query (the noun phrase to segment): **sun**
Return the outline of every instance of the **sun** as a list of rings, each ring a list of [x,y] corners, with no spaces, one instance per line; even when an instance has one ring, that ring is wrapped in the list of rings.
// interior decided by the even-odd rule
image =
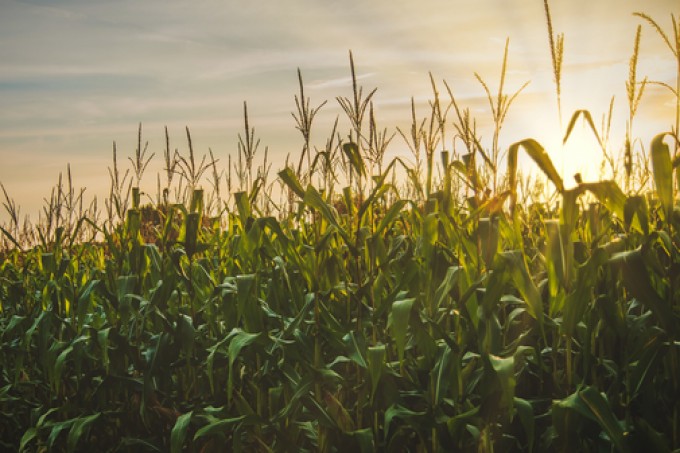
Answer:
[[[602,170],[602,166],[604,159],[603,147],[595,133],[589,128],[585,127],[581,127],[577,124],[573,129],[566,141],[562,143],[561,149],[563,172],[563,178],[566,186],[581,182],[593,182],[599,180],[603,177]]]

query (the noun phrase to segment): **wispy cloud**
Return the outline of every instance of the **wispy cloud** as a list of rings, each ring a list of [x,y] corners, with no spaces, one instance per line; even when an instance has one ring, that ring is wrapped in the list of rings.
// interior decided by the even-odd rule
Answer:
[[[439,83],[446,78],[460,101],[482,116],[486,113],[482,89],[473,74],[476,70],[493,87],[497,85],[505,38],[510,37],[508,88],[518,88],[526,80],[532,81],[515,107],[542,120],[546,108],[554,110],[553,86],[542,4],[523,0],[372,0],[288,0],[284,2],[203,0],[187,2],[172,0],[97,2],[89,0],[5,0],[0,15],[0,161],[0,181],[15,180],[18,173],[33,178],[10,157],[18,152],[25,156],[35,149],[46,169],[49,158],[58,163],[88,151],[108,156],[110,141],[128,133],[134,139],[135,125],[142,120],[150,129],[170,125],[194,124],[206,137],[236,136],[241,127],[242,101],[248,101],[257,128],[275,143],[292,143],[296,133],[289,114],[297,88],[296,68],[301,68],[307,91],[315,103],[329,100],[320,119],[331,121],[342,112],[333,98],[350,94],[348,50],[353,50],[359,82],[368,89],[378,87],[375,102],[385,126],[392,127],[399,121],[408,121],[411,95],[422,108],[431,94],[428,70]],[[601,93],[622,92],[635,27],[639,22],[630,14],[639,7],[661,20],[677,7],[674,0],[655,1],[641,6],[631,0],[552,2],[555,29],[566,34],[564,84],[579,99],[599,99]],[[657,35],[645,32],[639,73],[666,81],[672,80],[673,68]],[[33,207],[32,194],[19,194],[18,199]],[[289,135],[276,135],[285,127],[291,128]],[[282,156],[290,149],[275,147]],[[38,179],[46,175],[33,170]]]

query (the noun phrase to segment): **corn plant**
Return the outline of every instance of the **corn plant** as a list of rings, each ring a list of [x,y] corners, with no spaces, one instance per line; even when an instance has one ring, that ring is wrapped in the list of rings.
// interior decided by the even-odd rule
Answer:
[[[115,144],[107,219],[99,220],[96,203],[86,210],[70,174],[52,190],[34,241],[20,230],[18,206],[2,187],[10,220],[0,231],[7,245],[0,252],[0,444],[7,451],[373,451],[672,451],[680,448],[680,322],[680,217],[677,204],[677,142],[673,131],[658,134],[648,146],[649,186],[622,190],[620,180],[579,181],[568,189],[545,148],[531,137],[503,147],[499,132],[511,100],[501,87],[495,99],[487,91],[497,134],[489,150],[483,148],[471,113],[459,105],[447,83],[450,102],[441,102],[433,77],[429,116],[418,118],[412,101],[410,133],[403,133],[416,161],[385,157],[395,133],[381,129],[371,99],[358,87],[351,53],[352,97],[337,99],[352,124],[348,140],[339,136],[337,119],[323,150],[312,149],[309,133],[315,111],[304,94],[301,76],[295,121],[303,137],[302,155],[276,174],[286,202],[274,212],[266,151],[261,166],[254,161],[258,144],[244,103],[244,133],[238,137],[237,158],[221,169],[215,156],[196,158],[187,128],[189,155],[171,154],[167,128],[164,158],[166,175],[154,205],[143,205],[131,191],[151,159],[141,145],[141,125],[131,174],[118,170]],[[589,111],[575,111],[565,133],[565,140],[582,117],[607,156],[608,126],[597,130]],[[530,187],[518,166],[520,152],[527,155],[546,187]],[[446,150],[447,113],[454,115],[452,147]],[[202,177],[210,170],[212,194],[201,187]],[[631,182],[643,180],[642,167],[633,165]],[[556,59],[562,44],[551,44]],[[179,196],[169,203],[171,189]]]

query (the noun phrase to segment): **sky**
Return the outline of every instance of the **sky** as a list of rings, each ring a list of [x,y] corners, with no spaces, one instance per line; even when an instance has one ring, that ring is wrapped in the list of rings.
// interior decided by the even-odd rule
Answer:
[[[500,138],[501,147],[531,136],[543,144],[566,179],[578,170],[588,179],[597,179],[601,156],[591,136],[580,125],[565,149],[562,145],[543,4],[541,0],[295,0],[238,2],[211,0],[180,1],[0,0],[0,181],[25,214],[35,222],[44,199],[70,163],[75,186],[85,188],[85,199],[107,195],[113,140],[117,143],[120,164],[125,168],[136,147],[138,123],[143,124],[143,139],[156,155],[142,183],[154,188],[164,146],[164,126],[168,127],[172,147],[186,152],[185,126],[190,128],[196,154],[212,151],[223,164],[237,152],[238,135],[243,129],[243,103],[247,101],[250,123],[278,169],[288,154],[297,160],[303,143],[292,116],[300,68],[312,106],[328,101],[317,116],[311,144],[323,147],[335,118],[342,113],[335,97],[351,95],[348,51],[353,52],[359,82],[366,90],[377,89],[374,99],[379,128],[409,127],[411,98],[415,99],[419,116],[426,116],[431,95],[430,71],[443,92],[443,79],[450,85],[459,103],[476,117],[484,146],[491,144],[490,109],[475,72],[485,80],[493,92],[497,88],[506,38],[510,40],[506,89],[510,93],[530,82],[512,106]],[[641,10],[657,20],[666,31],[671,30],[671,14],[680,15],[678,0],[574,0],[550,2],[554,31],[565,35],[562,106],[563,124],[576,109],[589,109],[598,125],[615,95],[611,147],[621,149],[628,109],[625,88],[637,24],[644,24],[637,75],[674,85],[676,70],[671,52],[657,34],[632,13]],[[646,150],[653,135],[669,130],[675,118],[675,102],[667,90],[648,85],[632,131]],[[390,147],[391,153],[408,155],[404,142],[397,136]],[[350,126],[341,117],[340,132],[346,136]],[[1,211],[0,223],[8,217]]]

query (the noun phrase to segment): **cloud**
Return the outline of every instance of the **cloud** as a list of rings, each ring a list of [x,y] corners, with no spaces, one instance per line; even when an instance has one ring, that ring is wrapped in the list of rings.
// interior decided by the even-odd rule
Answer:
[[[378,87],[375,100],[379,123],[391,128],[409,122],[412,95],[424,115],[432,90],[427,72],[431,70],[443,97],[447,97],[441,80],[447,80],[459,101],[479,115],[480,127],[488,123],[488,105],[473,72],[478,72],[494,91],[498,84],[505,40],[510,37],[507,83],[509,93],[529,79],[531,83],[514,105],[526,123],[537,122],[555,112],[554,89],[542,3],[522,0],[371,0],[307,0],[228,2],[221,0],[161,0],[98,2],[88,0],[32,1],[6,0],[0,16],[0,160],[0,182],[26,171],[10,162],[12,154],[39,154],[46,165],[50,158],[60,165],[69,156],[79,156],[89,150],[109,152],[110,142],[122,135],[134,137],[135,125],[141,121],[151,130],[161,130],[164,123],[180,129],[183,124],[196,125],[196,139],[236,135],[242,128],[242,101],[248,101],[253,123],[270,143],[291,143],[296,133],[290,114],[298,87],[296,68],[301,68],[307,94],[314,105],[329,100],[317,122],[318,131],[326,131],[341,111],[334,97],[351,95],[348,51],[353,50],[359,83],[369,90]],[[564,87],[575,100],[609,98],[609,91],[622,90],[636,27],[641,21],[630,14],[639,6],[632,0],[573,1],[551,3],[555,32],[565,32]],[[674,68],[660,38],[645,24],[639,75],[673,82]],[[645,3],[645,10],[664,25],[675,4],[671,0]],[[286,146],[272,146],[273,152],[287,153]],[[504,130],[509,136],[530,126]],[[624,107],[625,97],[617,96],[617,105]],[[46,178],[44,172],[24,177]],[[608,104],[591,108],[605,110]],[[17,199],[33,197],[27,193]]]

